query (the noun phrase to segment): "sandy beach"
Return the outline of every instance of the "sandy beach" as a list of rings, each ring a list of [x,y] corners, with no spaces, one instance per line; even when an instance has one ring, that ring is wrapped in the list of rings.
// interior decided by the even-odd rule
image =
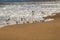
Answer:
[[[29,24],[18,24],[10,26],[5,27],[0,29],[0,40],[60,40],[60,14],[56,14],[58,15],[51,17],[47,17],[50,18],[54,18],[55,20],[54,21],[46,22],[37,23]]]

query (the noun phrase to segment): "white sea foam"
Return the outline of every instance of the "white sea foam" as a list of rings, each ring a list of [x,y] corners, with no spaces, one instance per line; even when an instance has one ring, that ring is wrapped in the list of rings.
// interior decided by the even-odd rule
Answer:
[[[58,5],[59,3],[54,4],[50,4],[46,3],[48,4],[42,4],[36,5],[38,4],[34,4],[26,5],[28,4],[20,5],[5,5],[5,7],[1,8],[0,9],[0,17],[1,15],[0,19],[1,23],[0,21],[0,26],[2,23],[2,26],[0,27],[7,25],[21,24],[29,22],[30,23],[32,23],[36,21],[38,22],[45,21],[45,22],[55,20],[53,19],[45,19],[44,17],[57,15],[54,13],[58,13],[60,10],[60,5]],[[2,20],[2,21],[1,22],[1,20]]]

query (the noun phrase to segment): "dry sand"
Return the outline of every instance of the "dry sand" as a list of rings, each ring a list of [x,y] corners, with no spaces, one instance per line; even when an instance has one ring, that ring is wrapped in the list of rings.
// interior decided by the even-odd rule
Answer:
[[[0,40],[60,40],[60,14],[58,14],[55,16],[49,18],[54,18],[56,20],[53,21],[47,22],[45,23],[46,22],[39,23],[27,24],[17,25],[19,24],[16,25],[8,26],[0,29]]]

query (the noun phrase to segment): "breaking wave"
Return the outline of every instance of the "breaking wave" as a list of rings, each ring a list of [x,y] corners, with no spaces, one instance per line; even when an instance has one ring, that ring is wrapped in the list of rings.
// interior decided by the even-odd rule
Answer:
[[[60,12],[60,7],[59,3],[54,4],[56,3],[51,4],[49,3],[50,4],[47,3],[43,4],[45,3],[39,4],[28,4],[30,5],[26,4],[22,5],[18,4],[14,3],[16,4],[11,5],[13,4],[9,5],[0,5],[1,6],[0,9],[0,26],[3,27],[8,25],[21,24],[26,23],[30,22],[28,23],[39,22],[45,22],[50,21],[55,19],[46,19],[44,18],[48,16],[52,16],[56,15],[56,13]],[[2,8],[2,6],[3,6],[3,7]]]

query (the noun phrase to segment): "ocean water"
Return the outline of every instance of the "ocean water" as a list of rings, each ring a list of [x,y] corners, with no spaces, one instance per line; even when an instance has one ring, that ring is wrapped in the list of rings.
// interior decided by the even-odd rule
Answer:
[[[57,1],[55,0],[0,0],[0,2],[40,2],[45,1],[43,2],[50,1]]]
[[[46,22],[54,20],[55,19],[46,19],[44,18],[48,16],[52,16],[57,15],[55,14],[60,12],[60,4],[58,3],[54,3],[52,4],[47,2],[47,3],[33,4],[25,4],[21,5],[20,3],[16,3],[7,5],[3,5],[3,7],[0,7],[0,25],[10,25],[21,24],[26,23],[30,22],[28,23],[39,22],[44,22],[42,21]],[[2,6],[1,4],[0,6]]]

